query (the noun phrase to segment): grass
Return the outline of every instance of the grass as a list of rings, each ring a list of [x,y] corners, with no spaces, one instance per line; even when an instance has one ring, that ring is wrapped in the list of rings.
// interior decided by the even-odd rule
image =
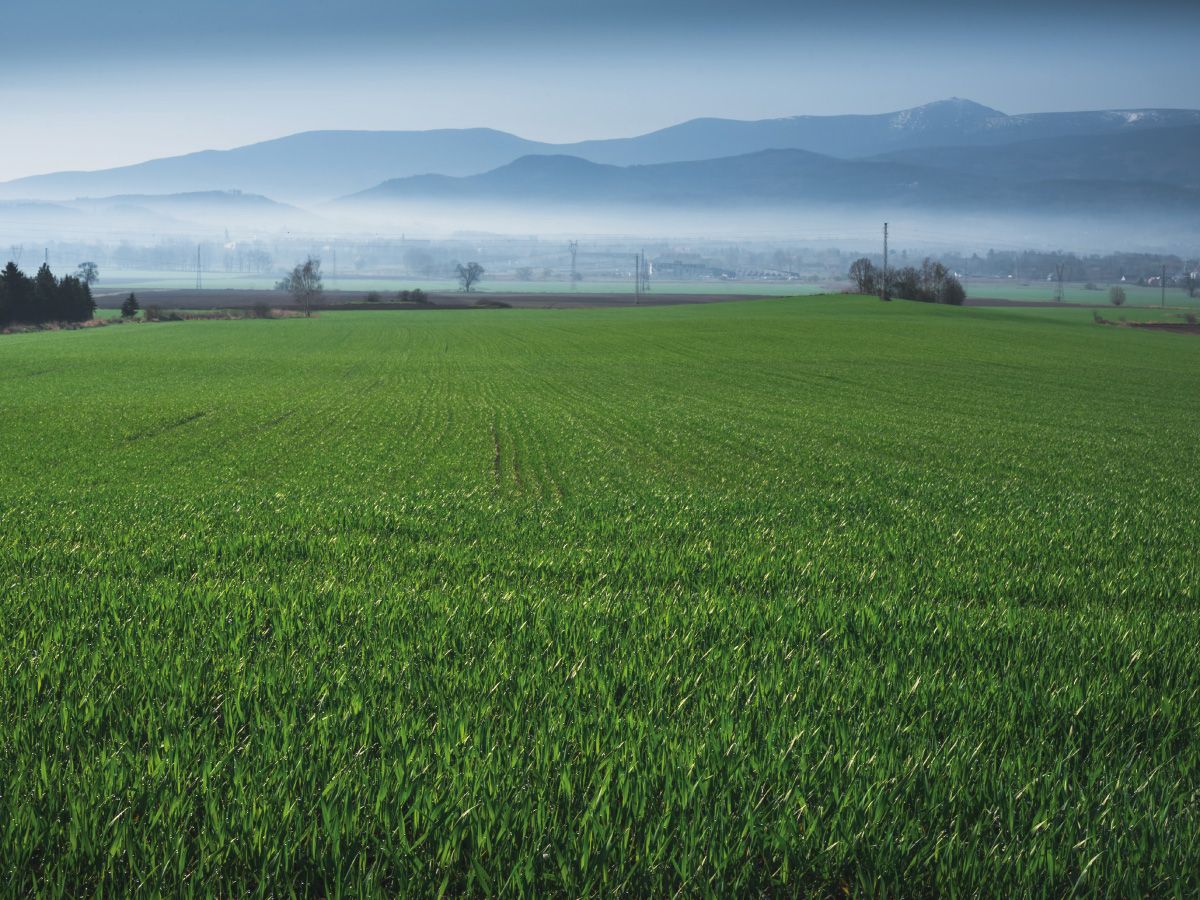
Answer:
[[[326,314],[311,320],[196,322],[0,337],[0,862],[10,894],[541,894],[1194,895],[1200,891],[1200,572],[1197,568],[1200,340],[1092,325],[1090,310],[959,309],[841,297],[704,306],[608,310]]]
[[[688,293],[769,296],[787,296],[819,294],[830,289],[830,285],[745,280],[733,281],[672,281],[654,279],[651,293],[667,294]],[[132,290],[191,290],[195,284],[195,273],[149,270],[111,270],[95,288],[109,303]],[[358,291],[379,291],[387,295],[406,288],[442,293],[458,291],[458,283],[452,280],[392,277],[344,277],[334,280],[326,273],[327,290]],[[965,283],[969,297],[1012,300],[1049,302],[1054,300],[1054,284],[1050,282],[968,278]],[[481,292],[534,294],[571,292],[569,281],[519,281],[490,279],[486,277],[477,289]],[[203,283],[206,289],[268,290],[274,287],[278,276],[214,272],[204,274]],[[1087,290],[1083,284],[1069,283],[1064,286],[1064,304],[1108,305],[1108,284],[1101,284],[1097,290]],[[1127,295],[1126,309],[1133,307],[1158,307],[1162,300],[1159,288],[1124,285]],[[577,291],[581,293],[632,293],[632,280],[586,280],[578,283]],[[1165,302],[1169,308],[1200,309],[1200,298],[1190,298],[1180,288],[1168,288]]]
[[[967,279],[966,286],[969,297],[1046,302],[1053,302],[1055,298],[1055,285],[1051,282],[1026,282],[1014,280]],[[1090,290],[1080,283],[1065,283],[1064,288],[1064,304],[1109,306],[1109,283],[1098,284],[1096,290]],[[1127,294],[1127,307],[1159,307],[1164,299],[1160,288],[1127,284],[1121,285]],[[1182,288],[1169,287],[1164,295],[1167,308],[1180,308],[1195,309],[1200,308],[1200,298],[1190,298]]]
[[[822,293],[820,285],[764,281],[747,279],[732,281],[708,280],[686,281],[653,280],[652,293],[690,293],[777,296]],[[96,294],[113,294],[141,290],[190,290],[195,288],[195,273],[149,270],[111,270],[95,288]],[[394,293],[403,289],[421,288],[427,292],[445,293],[459,291],[459,283],[452,279],[434,279],[419,277],[342,277],[335,279],[326,271],[324,281],[327,290]],[[475,289],[484,293],[566,293],[572,290],[568,280],[523,281],[486,277]],[[211,289],[271,290],[280,276],[208,272],[203,274],[203,288]],[[577,283],[577,293],[633,293],[632,277],[621,280],[585,280]]]

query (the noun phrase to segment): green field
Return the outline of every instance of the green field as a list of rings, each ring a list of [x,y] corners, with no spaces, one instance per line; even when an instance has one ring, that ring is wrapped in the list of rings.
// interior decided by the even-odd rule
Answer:
[[[820,285],[756,280],[752,279],[727,281],[713,279],[692,281],[652,280],[651,293],[680,294],[716,294],[786,296],[822,293]],[[150,270],[112,270],[94,287],[97,295],[142,290],[189,290],[195,287],[195,273]],[[452,279],[434,279],[419,277],[349,277],[333,278],[328,271],[324,275],[324,287],[331,291],[376,291],[393,293],[403,289],[421,288],[427,292],[447,293],[459,290],[459,283]],[[482,293],[571,293],[571,282],[564,280],[546,280],[526,281],[485,277],[475,289]],[[280,276],[206,272],[201,280],[204,289],[270,290],[274,287]],[[576,291],[580,293],[634,293],[633,279],[622,280],[585,280],[577,283]]]
[[[952,308],[839,297],[643,309],[328,314],[309,320],[183,322],[0,337],[0,861],[9,895],[609,895],[1194,896],[1200,893],[1200,338],[1093,325],[1090,311]]]
[[[721,294],[763,296],[788,296],[816,294],[843,288],[841,284],[805,284],[752,280],[667,281],[654,279],[650,294]],[[95,288],[97,295],[122,295],[130,291],[189,290],[195,287],[195,273],[150,270],[110,270]],[[328,291],[378,291],[389,294],[404,289],[420,288],[428,292],[451,293],[459,290],[457,281],[421,278],[385,277],[362,277],[333,279],[326,273],[325,286]],[[1054,285],[1050,282],[967,278],[964,283],[969,297],[1044,302],[1054,301]],[[520,281],[490,278],[486,276],[477,289],[482,293],[560,294],[572,291],[569,281]],[[269,290],[273,288],[278,278],[274,276],[204,272],[203,287],[209,289]],[[1100,285],[1098,290],[1087,290],[1083,284],[1070,283],[1064,286],[1064,304],[1108,306],[1108,285]],[[632,280],[586,280],[577,284],[578,293],[633,293]],[[1158,288],[1126,285],[1127,307],[1158,307],[1162,299]],[[1169,288],[1166,294],[1167,308],[1200,310],[1200,297],[1189,298],[1182,289]],[[102,296],[102,302],[110,304],[119,300],[119,296]],[[142,298],[152,302],[152,294]]]
[[[1055,284],[1043,281],[1031,282],[966,279],[965,285],[969,297],[1044,302],[1053,302],[1055,298]],[[1098,289],[1087,289],[1083,283],[1065,283],[1064,288],[1064,304],[1075,304],[1109,306],[1109,284],[1098,285]],[[1122,286],[1126,293],[1126,306],[1145,307],[1159,307],[1164,299],[1160,288],[1127,284]],[[1183,289],[1169,286],[1165,295],[1166,308],[1200,309],[1200,297],[1189,297]]]

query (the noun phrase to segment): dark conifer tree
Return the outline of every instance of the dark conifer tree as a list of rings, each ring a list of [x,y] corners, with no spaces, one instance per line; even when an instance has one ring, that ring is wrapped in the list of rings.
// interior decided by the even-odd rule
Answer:
[[[78,298],[78,321],[87,321],[95,318],[96,304],[92,294],[90,286],[86,280],[81,279],[77,279],[80,283],[80,288]]]
[[[23,323],[33,321],[33,282],[17,268],[16,264],[10,261],[0,275],[0,282],[5,298],[7,321],[15,323]]]
[[[77,276],[64,276],[59,283],[61,316],[64,321],[85,321],[93,317],[95,306],[90,291],[85,281]]]
[[[38,323],[50,321],[57,321],[63,318],[60,306],[60,295],[59,284],[47,264],[43,264],[39,269],[34,279],[34,299],[33,308],[34,318],[29,321]]]

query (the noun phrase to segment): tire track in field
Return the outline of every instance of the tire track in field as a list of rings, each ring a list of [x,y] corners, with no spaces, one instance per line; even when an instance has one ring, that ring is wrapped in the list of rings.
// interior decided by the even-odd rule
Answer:
[[[512,387],[501,392],[499,399],[504,425],[502,429],[511,458],[511,466],[517,488],[522,493],[542,501],[553,499],[560,503],[565,497],[564,486],[554,459],[563,458],[562,435],[561,421],[544,410],[544,379],[540,376],[536,347],[522,335],[515,342],[506,340],[507,347],[518,344],[518,354],[511,357],[503,370]]]
[[[123,443],[127,445],[155,437],[197,421],[207,416],[209,412],[208,410],[201,410],[173,418],[125,436]]]
[[[524,493],[525,486],[520,459],[513,432],[511,404],[501,401],[499,392],[492,390],[487,394],[487,404],[490,414],[490,430],[493,451],[492,464],[493,479],[497,489],[504,491],[507,484],[511,481],[511,490],[517,493]],[[516,394],[516,390],[509,390],[509,396]]]
[[[552,443],[553,435],[546,429],[536,425],[530,413],[535,398],[530,394],[526,399],[531,402],[512,404],[515,441],[518,445],[518,457],[526,460],[525,472],[528,480],[539,499],[545,500],[552,496],[560,502],[565,498],[562,487],[555,475],[546,450]]]

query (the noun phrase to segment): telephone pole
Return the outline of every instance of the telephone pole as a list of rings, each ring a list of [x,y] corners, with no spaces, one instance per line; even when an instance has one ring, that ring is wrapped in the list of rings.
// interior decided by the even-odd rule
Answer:
[[[573,240],[569,242],[568,247],[571,259],[570,278],[570,288],[572,292],[577,291],[577,263],[578,241]]]
[[[640,301],[640,271],[641,259],[640,254],[635,254],[634,284],[635,286],[635,305],[639,305]]]
[[[1065,263],[1056,263],[1056,278],[1055,301],[1060,303],[1064,301],[1064,288],[1063,284]]]
[[[198,243],[197,247],[196,258],[196,280],[195,289],[198,291],[202,289],[201,264],[201,247]]]
[[[888,224],[886,221],[883,226],[883,271],[881,283],[881,300],[890,300],[888,289]]]
[[[1166,268],[1164,263],[1161,270],[1160,284],[1161,292],[1161,301],[1160,306],[1165,309],[1165,298],[1166,276]]]

